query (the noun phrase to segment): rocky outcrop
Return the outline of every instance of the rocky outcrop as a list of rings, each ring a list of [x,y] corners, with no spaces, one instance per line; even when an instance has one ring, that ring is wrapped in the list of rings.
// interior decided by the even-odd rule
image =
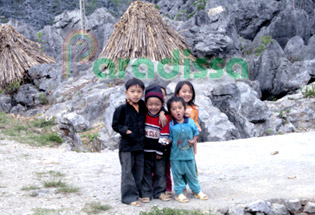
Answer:
[[[243,215],[250,214],[261,215],[265,214],[270,215],[277,215],[300,214],[311,214],[315,212],[315,204],[313,201],[304,199],[294,199],[290,200],[278,199],[273,199],[268,201],[262,200],[257,200],[253,202],[246,204],[236,204],[224,209],[219,209],[217,214],[234,215]]]
[[[39,30],[46,26],[54,24],[56,20],[54,18],[59,15],[67,11],[71,11],[79,9],[79,1],[65,0],[53,0],[39,1],[35,0],[21,1],[16,1],[13,0],[5,2],[0,2],[0,23],[5,23],[12,19],[18,20],[23,23],[27,23],[31,25],[34,29]],[[100,0],[96,1],[86,1],[86,14],[90,15],[96,10],[103,7],[108,9],[115,17],[118,17],[123,14],[123,13],[129,5],[131,1],[117,1]]]

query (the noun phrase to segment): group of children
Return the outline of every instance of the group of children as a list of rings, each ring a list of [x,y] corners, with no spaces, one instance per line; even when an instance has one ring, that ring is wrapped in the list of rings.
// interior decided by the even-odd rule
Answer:
[[[154,197],[163,201],[169,201],[172,196],[172,183],[170,175],[170,168],[173,178],[174,190],[176,194],[175,199],[179,202],[188,202],[186,188],[186,184],[188,184],[195,198],[203,200],[208,199],[207,195],[201,191],[198,179],[195,158],[197,151],[197,139],[201,129],[197,121],[198,117],[198,111],[197,107],[194,103],[195,93],[193,86],[189,81],[182,81],[178,83],[175,89],[175,95],[168,100],[166,105],[166,93],[165,88],[155,84],[150,85],[145,89],[144,83],[140,79],[132,78],[126,82],[125,86],[126,102],[118,107],[114,112],[112,125],[113,129],[121,135],[119,147],[119,156],[121,167],[121,198],[123,203],[135,206],[141,206],[141,203],[149,203]],[[145,101],[141,100],[144,94]]]

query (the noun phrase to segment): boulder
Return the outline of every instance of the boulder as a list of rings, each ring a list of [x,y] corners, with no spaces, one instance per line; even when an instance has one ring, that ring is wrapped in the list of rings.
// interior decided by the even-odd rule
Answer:
[[[90,127],[90,123],[82,116],[72,112],[70,113],[64,114],[62,119],[59,121],[64,125],[72,125],[74,129],[74,132],[81,132],[86,130]],[[70,128],[67,129],[70,130]]]
[[[0,112],[4,112],[9,113],[12,106],[12,101],[11,96],[4,94],[0,94]]]
[[[288,41],[284,49],[286,56],[291,62],[300,61],[304,60],[306,56],[306,48],[304,42],[304,40],[299,36],[294,36]]]
[[[270,210],[271,203],[266,201],[261,200],[257,200],[257,201],[252,202],[248,204],[245,208],[245,211],[252,213],[256,213],[259,212],[257,213],[267,214],[271,211]]]
[[[13,96],[15,102],[22,104],[24,106],[29,107],[33,107],[36,105],[41,104],[42,97],[43,98],[45,98],[45,94],[40,92],[34,85],[28,84],[26,84],[19,87],[18,92]]]
[[[269,214],[272,215],[288,215],[289,213],[284,205],[282,204],[273,203],[271,206],[271,210]]]

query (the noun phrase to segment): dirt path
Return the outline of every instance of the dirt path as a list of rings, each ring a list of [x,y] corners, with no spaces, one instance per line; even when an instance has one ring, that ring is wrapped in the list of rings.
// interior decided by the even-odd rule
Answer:
[[[148,211],[155,205],[162,207],[185,208],[189,209],[196,208],[203,210],[222,208],[238,203],[246,203],[260,199],[267,200],[276,198],[293,199],[315,199],[315,188],[314,184],[315,172],[315,132],[298,133],[283,135],[223,142],[203,143],[198,144],[198,154],[196,158],[202,190],[208,194],[210,198],[207,202],[193,199],[188,204],[180,204],[173,200],[166,203],[156,200],[139,208],[131,207],[120,203],[120,167],[116,151],[105,151],[101,153],[80,153],[69,151],[64,147],[56,148],[37,148],[0,138],[0,214],[20,215],[34,214],[35,209],[54,209],[56,214],[87,214],[82,211],[86,204],[94,201],[111,205],[112,209],[100,214],[138,214],[142,210]],[[74,193],[57,193],[55,188],[44,188],[44,181],[63,181],[70,186],[78,187],[81,191]],[[37,190],[21,190],[30,187],[38,186]],[[277,150],[278,154],[270,155]],[[59,177],[58,174],[65,174]]]

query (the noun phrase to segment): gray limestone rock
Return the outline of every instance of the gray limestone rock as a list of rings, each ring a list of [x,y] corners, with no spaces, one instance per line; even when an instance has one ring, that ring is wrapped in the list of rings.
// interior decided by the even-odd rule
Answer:
[[[306,55],[306,48],[303,39],[299,36],[295,36],[291,38],[286,44],[284,51],[287,57],[291,62],[300,61],[304,60]]]
[[[287,215],[289,214],[285,206],[282,204],[273,203],[271,206],[271,210],[269,214],[270,215]]]
[[[310,214],[314,214],[315,212],[315,203],[313,202],[309,202],[305,205],[304,210],[304,212]]]
[[[257,213],[258,212],[262,213],[267,214],[271,211],[270,210],[271,203],[266,201],[260,200],[258,200],[248,204],[245,208],[246,211],[251,213],[253,212]]]
[[[299,211],[302,208],[301,203],[298,199],[293,199],[295,200],[287,200],[286,203],[287,208],[291,213],[295,213]]]
[[[24,84],[26,85],[22,85],[18,90],[18,91],[13,97],[16,102],[21,104],[27,107],[32,107],[41,103],[41,95],[46,96],[42,93],[40,93],[40,91],[33,86],[35,85],[28,84]]]
[[[10,110],[12,106],[12,101],[11,96],[4,94],[0,94],[0,112],[6,112],[6,113],[10,112]]]

